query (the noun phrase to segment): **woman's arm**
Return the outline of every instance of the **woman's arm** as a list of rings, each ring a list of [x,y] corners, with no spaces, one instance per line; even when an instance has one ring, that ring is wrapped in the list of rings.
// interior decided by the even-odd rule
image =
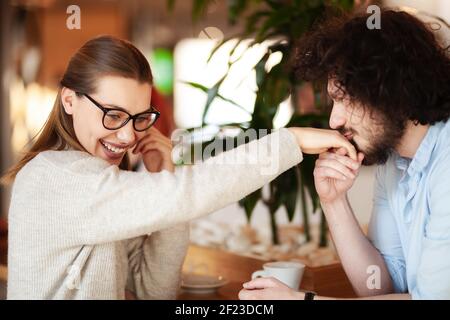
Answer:
[[[168,229],[155,232],[148,236],[136,238],[127,241],[127,245],[129,264],[129,272],[127,290],[131,291],[137,299],[175,299],[180,285],[181,271],[183,263],[189,244],[189,224],[183,224]]]
[[[77,220],[81,227],[77,235],[79,243],[94,244],[122,240],[132,238],[181,224],[215,211],[238,200],[261,187],[283,172],[301,161],[302,155],[294,135],[288,130],[282,129],[274,133],[211,158],[200,164],[178,167],[174,174],[167,171],[154,173],[121,171],[115,166],[110,166],[98,173],[88,182],[85,177],[79,180],[81,191],[85,198],[86,209],[79,212]]]
[[[356,153],[352,145],[335,131],[304,128],[292,129],[281,129],[269,135],[208,159],[201,164],[178,167],[174,174],[166,171],[154,173],[121,171],[115,166],[109,166],[92,175],[86,175],[81,172],[75,179],[75,184],[70,191],[71,197],[78,200],[85,209],[76,211],[73,223],[78,229],[73,239],[78,244],[95,244],[122,240],[136,237],[183,223],[210,213],[237,201],[266,184],[288,169],[302,161],[301,147],[310,153],[325,147],[347,147],[350,153]],[[84,172],[85,168],[79,166],[79,170]]]

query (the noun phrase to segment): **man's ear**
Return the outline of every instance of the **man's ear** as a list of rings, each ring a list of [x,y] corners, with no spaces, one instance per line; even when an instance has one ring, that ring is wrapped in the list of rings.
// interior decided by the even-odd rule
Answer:
[[[61,90],[61,101],[65,111],[67,114],[72,115],[73,113],[73,106],[76,95],[75,91],[72,90],[66,87],[63,87]]]

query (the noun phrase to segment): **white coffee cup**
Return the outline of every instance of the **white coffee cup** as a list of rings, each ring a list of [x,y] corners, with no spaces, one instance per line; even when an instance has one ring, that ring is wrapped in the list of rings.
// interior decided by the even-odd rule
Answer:
[[[285,284],[294,290],[298,290],[305,269],[305,265],[299,262],[289,261],[278,261],[276,262],[270,262],[263,265],[263,270],[258,270],[252,274],[252,279],[259,277],[273,277],[277,279]]]

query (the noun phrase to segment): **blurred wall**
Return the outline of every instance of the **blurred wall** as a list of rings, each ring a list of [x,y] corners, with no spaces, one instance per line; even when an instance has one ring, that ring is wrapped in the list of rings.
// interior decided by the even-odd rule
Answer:
[[[428,13],[436,15],[444,19],[448,22],[450,22],[450,0],[384,0],[384,4],[387,6],[405,6],[414,8],[418,10],[424,11]]]
[[[1,80],[0,93],[0,162],[0,173],[3,173],[12,162],[10,148],[10,127],[8,101],[9,101],[8,92],[9,87],[7,83],[9,79],[10,73],[8,71],[9,52],[8,48],[10,20],[10,9],[9,1],[1,1],[0,5],[0,73]],[[5,217],[9,200],[9,189],[0,186],[0,219]]]
[[[39,83],[51,87],[56,86],[64,71],[71,56],[88,40],[99,35],[107,34],[122,38],[128,39],[128,18],[127,11],[122,8],[123,6],[113,1],[91,2],[84,2],[80,5],[81,19],[81,29],[75,29],[69,30],[66,25],[66,21],[69,15],[65,12],[69,4],[65,1],[60,1],[55,5],[43,10],[36,10],[34,22],[39,36],[39,45],[42,58],[40,71],[37,79]]]

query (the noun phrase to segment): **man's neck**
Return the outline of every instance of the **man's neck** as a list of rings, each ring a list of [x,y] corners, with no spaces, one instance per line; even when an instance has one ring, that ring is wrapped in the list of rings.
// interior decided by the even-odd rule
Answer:
[[[423,125],[419,124],[415,125],[412,121],[408,121],[406,126],[406,130],[400,143],[396,148],[396,150],[401,157],[409,158],[413,158],[420,145],[426,134],[429,128],[429,125]]]

